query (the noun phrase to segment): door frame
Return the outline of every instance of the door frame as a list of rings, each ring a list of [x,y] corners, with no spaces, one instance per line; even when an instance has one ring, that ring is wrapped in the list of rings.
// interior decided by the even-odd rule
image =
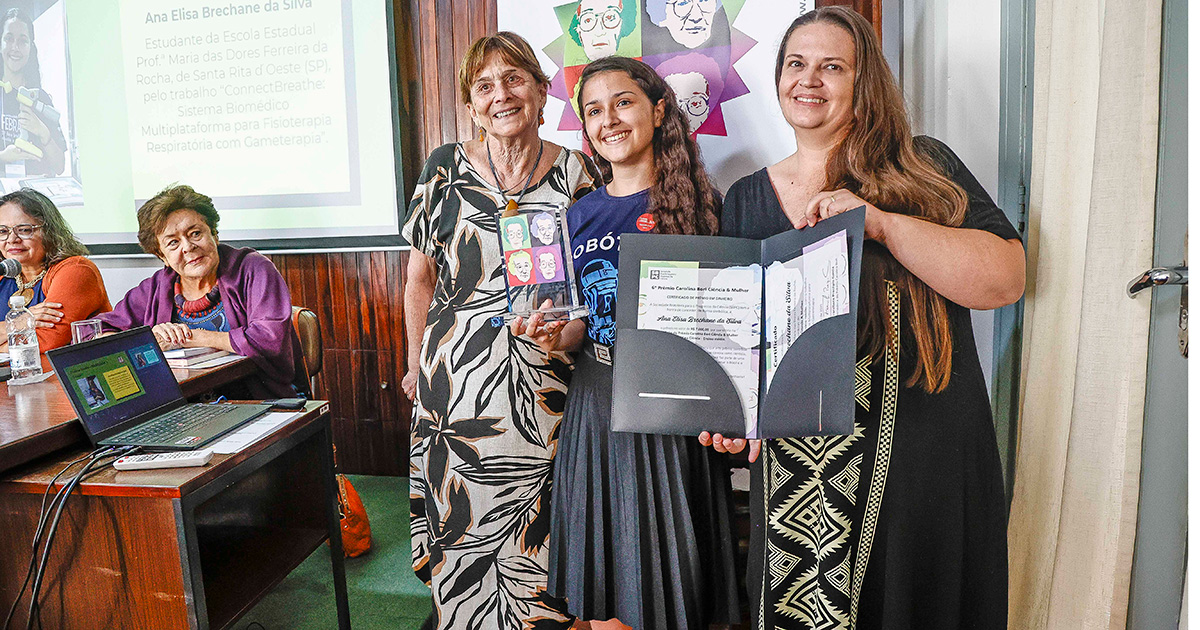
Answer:
[[[999,142],[997,203],[1022,237],[1026,239],[1032,152],[1034,0],[1001,0],[1001,45]],[[1020,408],[1019,392],[1022,346],[1024,302],[1023,298],[1016,303],[993,311],[992,405],[997,441],[1003,468],[1007,503],[1011,504]]]
[[[1188,467],[1187,362],[1179,353],[1178,330],[1181,287],[1164,286],[1150,290],[1151,308],[1138,515],[1127,618],[1127,628],[1179,628],[1187,552]],[[1188,195],[1187,0],[1163,0],[1157,185],[1156,192],[1154,267],[1179,265],[1185,258]]]

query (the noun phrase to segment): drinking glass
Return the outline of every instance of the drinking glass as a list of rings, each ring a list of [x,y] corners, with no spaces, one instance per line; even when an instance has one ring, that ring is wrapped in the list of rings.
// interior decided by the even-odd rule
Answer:
[[[101,321],[97,319],[88,319],[71,322],[72,344],[76,344],[82,342],[91,340],[99,336],[101,329]]]

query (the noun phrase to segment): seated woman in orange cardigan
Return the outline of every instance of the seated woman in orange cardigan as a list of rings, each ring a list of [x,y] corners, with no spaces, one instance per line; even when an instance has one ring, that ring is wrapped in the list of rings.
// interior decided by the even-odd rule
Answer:
[[[39,345],[42,352],[69,344],[71,339],[70,322],[92,317],[112,309],[98,267],[85,257],[87,250],[75,237],[69,226],[51,200],[33,189],[24,188],[0,197],[0,245],[2,257],[14,259],[21,263],[22,270],[19,278],[0,278],[0,319],[7,315],[9,298],[16,293],[25,296],[27,305],[37,320]],[[7,350],[7,336],[0,326],[3,339],[0,350]]]

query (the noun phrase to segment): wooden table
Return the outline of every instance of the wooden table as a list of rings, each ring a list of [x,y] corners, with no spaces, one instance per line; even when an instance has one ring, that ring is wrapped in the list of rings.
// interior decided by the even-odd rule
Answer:
[[[310,401],[302,415],[235,455],[216,455],[206,467],[121,472],[108,468],[83,483],[68,505],[52,550],[41,597],[45,628],[114,629],[229,628],[325,540],[331,543],[333,578],[340,628],[350,628],[333,466],[328,401]],[[69,462],[89,452],[78,447],[19,468],[0,479],[0,591],[0,619],[7,613],[26,573],[42,495],[52,477]],[[16,618],[23,629],[30,599],[26,596]]]
[[[56,375],[40,383],[9,387],[8,382],[0,383],[0,473],[63,448],[86,442],[86,436]],[[244,358],[221,366],[205,370],[187,369],[172,369],[186,398],[192,399],[225,385],[254,374],[256,368],[252,360]],[[43,369],[47,371],[52,369],[47,358],[42,355]]]

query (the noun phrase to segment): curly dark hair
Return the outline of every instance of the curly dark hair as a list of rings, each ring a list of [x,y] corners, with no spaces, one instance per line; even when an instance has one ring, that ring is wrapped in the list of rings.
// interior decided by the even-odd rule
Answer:
[[[22,10],[14,7],[8,10],[0,23],[0,30],[12,20],[17,20],[22,22],[27,26],[30,37],[30,50],[26,64],[22,70],[25,87],[31,89],[41,89],[41,82],[40,65],[34,35],[34,25],[32,19]]]
[[[47,196],[31,188],[22,188],[16,191],[0,196],[0,206],[10,203],[17,205],[26,214],[42,225],[42,237],[46,255],[44,263],[48,268],[54,264],[72,256],[88,255],[88,250],[75,236],[68,223],[54,204]]]
[[[158,242],[158,234],[170,215],[175,211],[188,209],[193,210],[202,216],[215,237],[220,219],[211,198],[196,191],[188,185],[170,185],[143,204],[137,212],[138,224],[138,240],[143,250],[147,253],[161,257],[161,249]]]
[[[664,115],[661,125],[655,129],[652,141],[656,176],[649,193],[648,210],[656,220],[656,232],[673,234],[715,235],[719,227],[718,209],[720,204],[718,195],[705,170],[698,145],[690,133],[687,117],[679,107],[673,90],[650,66],[639,60],[611,55],[590,63],[583,69],[576,98],[579,109],[583,113],[583,92],[588,80],[601,73],[616,71],[625,73],[637,84],[653,105],[664,103]],[[586,140],[606,182],[612,179],[612,165],[596,151],[592,138],[585,133]]]

